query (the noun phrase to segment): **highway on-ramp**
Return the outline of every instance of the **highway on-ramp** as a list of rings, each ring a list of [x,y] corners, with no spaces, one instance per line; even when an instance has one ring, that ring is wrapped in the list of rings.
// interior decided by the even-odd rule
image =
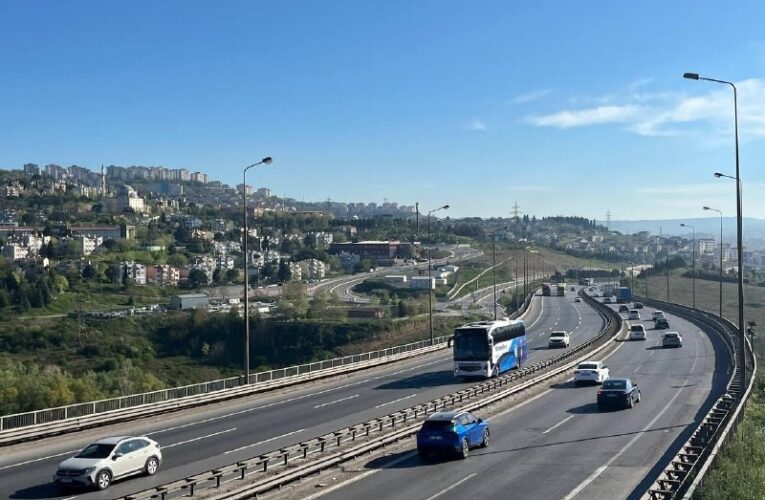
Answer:
[[[251,457],[454,392],[475,383],[453,378],[450,350],[435,353],[327,381],[228,402],[87,431],[5,448],[0,459],[0,498],[113,498]],[[147,434],[161,444],[165,460],[157,476],[116,482],[107,492],[62,494],[51,481],[56,464],[94,439],[109,435],[138,435]],[[530,363],[558,353],[546,349],[547,337],[554,328],[571,330],[574,345],[590,338],[599,332],[603,326],[601,316],[582,302],[575,302],[572,294],[566,297],[534,297],[526,318],[529,337]]]
[[[322,497],[328,500],[343,500],[363,498],[420,500],[482,498],[562,499],[601,499],[638,498],[692,431],[717,397],[724,392],[729,373],[729,356],[727,348],[718,336],[680,318],[668,314],[671,327],[683,334],[684,346],[678,349],[661,349],[661,330],[653,330],[649,320],[651,308],[644,308],[642,314],[648,331],[648,341],[624,341],[606,359],[612,377],[630,377],[640,385],[642,401],[630,410],[600,412],[595,402],[597,387],[574,387],[571,382],[554,384],[546,391],[514,408],[491,417],[491,442],[488,448],[474,450],[467,460],[422,461],[413,450],[368,461],[357,467],[360,471],[328,489]]]

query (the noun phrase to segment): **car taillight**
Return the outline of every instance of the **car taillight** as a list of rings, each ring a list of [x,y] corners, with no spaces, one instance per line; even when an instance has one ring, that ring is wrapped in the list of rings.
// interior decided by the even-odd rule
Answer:
[[[597,394],[598,396],[602,396],[604,393],[604,391],[600,390],[602,391],[598,391]]]

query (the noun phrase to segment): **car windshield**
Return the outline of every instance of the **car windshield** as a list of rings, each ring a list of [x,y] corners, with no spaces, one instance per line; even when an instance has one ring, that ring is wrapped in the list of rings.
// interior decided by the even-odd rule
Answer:
[[[583,369],[596,370],[598,369],[598,365],[594,363],[583,363],[578,366],[578,369]]]
[[[678,334],[673,333],[669,333],[665,335],[665,339],[666,338],[674,339],[678,337]]]
[[[449,430],[453,428],[454,424],[452,421],[436,420],[423,422],[422,430]]]
[[[98,459],[105,458],[109,456],[115,447],[115,444],[110,444],[94,443],[89,445],[80,452],[75,458],[79,458]]]
[[[626,389],[626,381],[622,380],[608,380],[603,383],[603,389],[610,390],[612,389],[617,390],[622,389]]]
[[[564,332],[552,332],[551,335],[551,337],[565,337],[566,335],[566,333]]]
[[[488,335],[486,329],[480,328],[460,328],[455,331],[454,340],[454,360],[459,361],[484,361],[488,359],[490,355],[490,347],[488,341]]]
[[[630,331],[641,331],[644,329],[643,325],[631,325],[630,329],[632,330]]]

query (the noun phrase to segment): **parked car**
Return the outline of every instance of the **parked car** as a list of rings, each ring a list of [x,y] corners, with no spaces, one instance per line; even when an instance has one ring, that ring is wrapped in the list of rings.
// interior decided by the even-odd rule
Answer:
[[[569,347],[570,341],[570,337],[568,333],[564,331],[553,331],[550,336],[548,342],[548,348],[552,348]]]
[[[456,454],[461,458],[467,458],[470,448],[488,446],[490,434],[488,423],[468,412],[449,411],[447,412],[436,412],[429,416],[417,433],[417,446],[419,457],[426,458],[431,454]]]
[[[660,318],[654,321],[654,329],[668,329],[669,325],[668,321],[664,318]]]
[[[682,336],[677,332],[671,331],[663,334],[662,339],[662,348],[671,347],[678,347],[678,348],[682,347]]]
[[[641,324],[631,324],[629,328],[629,340],[646,340],[647,337],[645,327]]]
[[[629,309],[627,305],[625,304],[621,304],[620,306],[619,304],[618,312],[621,313],[628,313],[629,311]]]
[[[635,403],[639,403],[641,399],[641,395],[639,387],[628,378],[621,378],[619,379],[610,379],[603,383],[602,389],[597,392],[597,403],[600,410],[606,409],[610,407],[621,407],[632,408]]]
[[[640,320],[640,313],[638,310],[634,309],[632,310],[630,310],[628,316],[628,320]]]
[[[574,385],[577,386],[584,383],[594,383],[599,384],[609,379],[610,374],[608,366],[601,361],[593,361],[581,362],[574,371]]]
[[[162,461],[162,456],[159,444],[148,437],[117,436],[104,438],[88,445],[76,455],[60,463],[54,477],[54,482],[61,487],[86,487],[101,490],[107,489],[114,480],[140,474],[148,476],[156,474]]]
[[[644,308],[644,304],[641,302],[634,302],[633,307],[636,309],[640,309]]]

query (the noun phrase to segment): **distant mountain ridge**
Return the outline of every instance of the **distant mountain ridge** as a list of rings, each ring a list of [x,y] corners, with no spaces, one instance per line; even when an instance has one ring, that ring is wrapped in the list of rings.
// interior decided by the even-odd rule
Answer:
[[[706,217],[704,218],[667,219],[657,220],[612,220],[608,225],[609,229],[618,231],[624,234],[632,234],[642,231],[648,231],[652,234],[676,235],[685,236],[690,236],[692,232],[691,228],[679,226],[683,223],[695,227],[696,238],[710,238],[719,239],[720,229],[720,217]],[[765,249],[765,219],[744,217],[743,225],[744,246],[750,250]],[[736,233],[736,217],[723,217],[723,242],[735,245]],[[598,224],[606,225],[606,221],[598,220]]]

